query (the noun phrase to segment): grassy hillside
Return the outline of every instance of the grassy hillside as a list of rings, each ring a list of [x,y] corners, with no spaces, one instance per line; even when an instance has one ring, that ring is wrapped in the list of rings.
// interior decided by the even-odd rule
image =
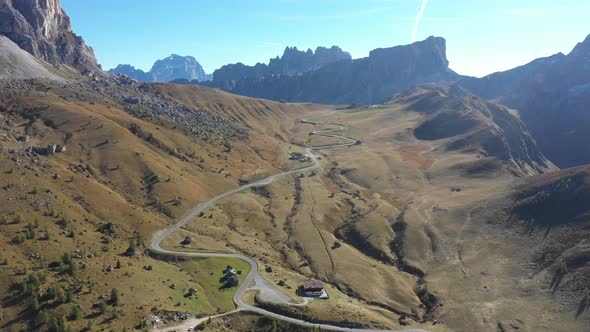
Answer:
[[[161,245],[178,250],[238,252],[258,259],[264,277],[294,299],[298,285],[309,278],[326,281],[329,298],[301,308],[277,307],[249,294],[250,302],[297,317],[304,316],[309,320],[397,329],[407,326],[438,331],[463,330],[469,326],[485,331],[513,325],[525,331],[579,327],[580,321],[567,318],[563,308],[532,283],[514,288],[526,251],[502,237],[502,229],[486,222],[486,205],[510,191],[516,178],[552,169],[534,161],[544,159],[524,132],[517,139],[505,137],[521,123],[509,110],[458,96],[444,87],[419,89],[377,107],[344,110],[321,119],[324,125],[299,124],[298,119],[325,113],[333,107],[279,103],[242,97],[196,86],[148,85],[117,79],[95,79],[77,86],[40,81],[21,81],[5,89],[0,116],[0,213],[0,277],[2,288],[2,329],[18,331],[22,328],[47,329],[51,324],[81,329],[90,324],[99,329],[142,328],[156,316],[173,326],[183,313],[200,316],[233,310],[233,290],[222,288],[220,270],[229,263],[248,273],[243,262],[214,259],[189,260],[145,255],[146,242],[197,204],[249,181],[306,164],[288,159],[288,151],[338,141],[309,133],[314,130],[344,125],[343,135],[360,139],[361,145],[321,151],[321,168],[275,180],[272,184],[227,197],[166,239]],[[248,324],[273,329],[273,323],[242,315],[215,321],[205,329],[247,329]],[[447,129],[436,137],[421,135],[439,116],[471,119],[475,126]],[[492,140],[514,152],[508,155],[491,153],[484,143]],[[65,151],[44,155],[48,144],[66,145]],[[470,142],[462,148],[452,148],[457,141]],[[193,238],[191,245],[180,244],[187,235]],[[197,293],[187,297],[190,287]]]
[[[219,193],[237,187],[241,181],[278,171],[278,167],[288,167],[286,138],[274,138],[270,143],[257,133],[240,139],[227,139],[222,143],[204,140],[177,128],[171,123],[148,117],[133,116],[128,104],[109,96],[92,93],[86,86],[62,85],[45,81],[20,81],[15,84],[23,89],[13,94],[10,86],[3,88],[0,118],[0,247],[0,275],[2,291],[1,330],[16,331],[26,326],[42,329],[49,327],[52,317],[68,317],[74,306],[79,306],[80,313],[68,318],[67,325],[79,330],[91,322],[110,328],[134,327],[152,312],[170,311],[207,314],[232,309],[231,290],[221,296],[211,293],[219,268],[228,262],[218,261],[213,264],[186,262],[178,266],[142,255],[154,232],[166,227],[189,208]],[[65,145],[66,151],[47,155],[40,152],[50,144]],[[287,122],[301,116],[301,107],[283,110]],[[233,107],[235,100],[228,96],[214,101],[220,107]],[[183,291],[191,287],[198,289],[197,299],[185,299]],[[120,304],[109,303],[108,299],[113,288],[118,288]],[[264,109],[263,105],[247,105],[253,113]],[[138,249],[131,258],[124,255],[130,246]],[[45,294],[52,285],[61,295],[57,296]],[[100,306],[102,302],[107,302],[105,314]],[[169,290],[172,283],[177,285],[176,291]],[[204,101],[210,97],[202,91]],[[205,107],[204,112],[217,112]]]

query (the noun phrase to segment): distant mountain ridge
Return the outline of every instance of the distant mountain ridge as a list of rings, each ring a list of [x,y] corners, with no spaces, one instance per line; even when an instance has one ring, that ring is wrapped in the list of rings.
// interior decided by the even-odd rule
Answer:
[[[582,42],[578,43],[568,55],[560,53],[548,57],[537,59],[525,65],[507,71],[495,73],[482,78],[465,78],[459,82],[461,86],[473,93],[487,99],[493,99],[508,106],[519,110],[523,120],[532,133],[545,155],[561,167],[568,167],[590,163],[590,145],[580,143],[590,141],[590,113],[588,107],[590,103],[590,35]]]
[[[268,65],[259,63],[253,66],[249,66],[239,63],[225,65],[214,71],[212,80],[218,82],[231,81],[235,81],[246,78],[251,78],[278,75],[285,75],[292,76],[319,69],[328,64],[344,60],[352,60],[351,55],[337,46],[332,46],[331,48],[317,47],[315,52],[310,49],[303,51],[298,50],[297,47],[286,47],[281,57],[277,57],[270,59]]]
[[[148,73],[127,64],[119,65],[107,72],[111,74],[122,74],[143,82],[168,82],[180,79],[190,81],[206,81],[210,79],[210,75],[207,75],[198,61],[193,56],[182,56],[173,54],[166,58],[156,61]]]
[[[372,50],[368,57],[354,60],[346,59],[326,64],[319,69],[305,72],[299,75],[259,75],[242,74],[243,78],[223,80],[224,76],[216,72],[213,81],[204,83],[204,85],[221,89],[237,94],[266,99],[334,104],[374,104],[383,102],[389,99],[396,93],[419,84],[435,82],[454,82],[462,77],[449,68],[449,63],[446,57],[446,42],[444,38],[431,36],[427,39],[413,44]],[[265,69],[259,64],[248,70]]]

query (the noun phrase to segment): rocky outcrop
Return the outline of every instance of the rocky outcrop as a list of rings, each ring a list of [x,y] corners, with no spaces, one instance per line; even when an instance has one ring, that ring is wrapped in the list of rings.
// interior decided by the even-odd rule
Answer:
[[[156,61],[150,71],[147,73],[130,65],[119,65],[115,68],[108,71],[111,74],[121,74],[142,82],[165,82],[180,81],[189,83],[192,82],[200,82],[210,80],[210,76],[205,73],[202,67],[194,57],[190,56],[181,56],[173,54],[166,58]]]
[[[439,37],[429,37],[428,39],[408,45],[373,50],[368,57],[354,60],[342,60],[323,65],[321,68],[298,75],[280,75],[249,77],[231,81],[227,80],[219,81],[214,73],[214,81],[206,85],[226,90],[238,94],[254,97],[278,100],[305,102],[314,102],[334,104],[374,104],[384,102],[396,93],[422,83],[437,82],[448,82],[458,80],[460,76],[449,69],[446,54],[446,41]]]
[[[0,0],[0,35],[4,35],[16,43],[21,48],[38,58],[60,67],[67,66],[82,69],[98,70],[99,66],[94,55],[92,48],[88,47],[81,38],[72,32],[70,20],[61,7],[60,0]]]
[[[332,48],[317,47],[314,53],[310,48],[306,51],[301,51],[294,47],[287,47],[281,57],[277,57],[270,60],[268,65],[259,63],[253,66],[249,66],[239,63],[226,65],[216,70],[213,74],[213,81],[223,84],[227,84],[231,81],[236,81],[246,78],[252,78],[276,75],[285,75],[292,76],[319,69],[327,64],[344,60],[352,60],[350,54],[335,46],[330,47]]]
[[[543,153],[560,167],[568,167],[590,163],[590,145],[578,143],[590,141],[590,114],[587,109],[590,102],[590,35],[580,43],[567,55],[559,53],[548,57],[537,59],[525,65],[503,72],[495,73],[482,78],[465,78],[459,83],[466,89],[484,98],[496,100],[508,106],[519,110],[523,120],[537,141]]]

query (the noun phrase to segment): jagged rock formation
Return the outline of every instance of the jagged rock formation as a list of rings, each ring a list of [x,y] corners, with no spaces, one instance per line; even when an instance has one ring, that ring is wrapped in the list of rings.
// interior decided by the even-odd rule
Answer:
[[[410,109],[427,115],[426,119],[414,129],[414,135],[420,140],[445,140],[443,145],[446,150],[457,150],[469,153],[478,153],[488,157],[494,157],[501,162],[519,170],[519,174],[528,174],[532,175],[558,169],[546,159],[537,147],[535,142],[518,116],[517,112],[509,109],[502,105],[486,101],[468,93],[459,87],[433,84],[428,84],[406,91],[397,96],[392,102],[406,104]]]
[[[250,77],[250,78],[277,75],[287,75],[292,76],[319,69],[325,65],[343,60],[350,60],[352,59],[349,53],[336,46],[332,46],[331,48],[317,47],[314,53],[310,48],[306,51],[300,51],[295,47],[287,47],[281,57],[277,57],[270,60],[268,65],[259,63],[253,66],[249,66],[239,63],[226,65],[216,70],[213,74],[213,81],[219,82],[234,81]]]
[[[537,59],[528,64],[503,72],[495,73],[482,78],[467,78],[461,81],[461,86],[482,97],[496,100],[520,111],[523,119],[539,144],[541,149],[547,157],[561,167],[567,167],[590,163],[590,145],[579,143],[590,141],[590,116],[586,106],[590,104],[590,35],[580,43],[567,55],[560,53],[544,58]]]
[[[372,50],[369,57],[353,60],[343,60],[327,64],[317,70],[311,71],[295,76],[283,75],[248,77],[235,81],[219,81],[215,79],[206,85],[224,89],[233,93],[255,97],[279,100],[341,104],[346,103],[373,104],[383,102],[389,99],[393,94],[422,83],[453,81],[458,80],[460,76],[448,68],[449,63],[446,57],[446,41],[439,37],[429,37],[428,39],[408,45]]]
[[[38,58],[46,61],[56,66],[68,66],[83,69],[98,70],[99,66],[94,55],[93,50],[84,43],[83,39],[72,32],[70,20],[61,7],[60,0],[0,0],[0,35],[4,35],[13,41],[20,47]]]
[[[130,65],[119,65],[115,68],[107,71],[112,74],[121,74],[126,75],[136,80],[143,82],[170,82],[176,80],[181,80],[197,82],[206,81],[210,79],[210,75],[207,75],[197,60],[191,56],[181,56],[173,54],[166,58],[156,61],[150,71],[147,73]]]

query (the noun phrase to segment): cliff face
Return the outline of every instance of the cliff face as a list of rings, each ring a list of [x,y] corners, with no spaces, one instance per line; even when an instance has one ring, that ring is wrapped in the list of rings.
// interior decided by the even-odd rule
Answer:
[[[37,57],[57,66],[70,66],[79,69],[88,69],[95,70],[99,69],[93,50],[84,43],[83,39],[72,32],[70,20],[61,7],[60,0],[0,0],[0,35],[4,35],[13,41],[23,49]]]
[[[396,93],[422,83],[441,82],[452,82],[458,80],[460,76],[448,68],[448,62],[446,56],[446,41],[439,37],[429,37],[428,39],[408,45],[373,50],[368,57],[355,60],[343,60],[327,64],[318,69],[298,75],[280,75],[248,77],[233,81],[226,80],[222,81],[216,80],[206,85],[226,90],[233,93],[254,97],[281,100],[304,102],[316,102],[334,104],[354,103],[363,104],[374,104],[383,102],[389,99]]]

